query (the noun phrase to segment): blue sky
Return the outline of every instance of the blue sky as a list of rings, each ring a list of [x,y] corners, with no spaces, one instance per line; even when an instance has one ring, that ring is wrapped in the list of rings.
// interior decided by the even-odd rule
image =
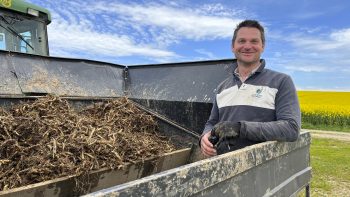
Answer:
[[[230,42],[233,31],[237,23],[245,19],[254,19],[259,21],[266,27],[266,46],[263,57],[267,62],[267,67],[291,75],[298,90],[321,90],[350,91],[350,1],[340,0],[327,1],[323,0],[207,0],[202,1],[178,0],[135,1],[123,0],[74,0],[47,1],[41,0],[29,0],[27,1],[49,9],[52,15],[52,22],[48,27],[50,55],[55,56],[89,59],[128,65],[210,60],[233,58],[230,47]]]

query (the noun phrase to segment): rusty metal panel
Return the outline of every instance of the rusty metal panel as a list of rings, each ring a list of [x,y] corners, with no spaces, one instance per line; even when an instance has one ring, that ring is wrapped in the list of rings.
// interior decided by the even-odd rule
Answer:
[[[236,176],[216,184],[192,196],[214,196],[220,194],[220,196],[226,197],[237,196],[242,197],[265,196],[263,197],[272,196],[278,196],[285,197],[294,195],[308,184],[311,178],[311,167],[308,167],[308,161],[306,158],[309,147],[305,145],[305,147],[290,152],[277,158],[267,161]]]
[[[212,103],[214,94],[212,93],[219,83],[229,76],[233,71],[232,67],[233,59],[226,60],[208,61],[165,64],[152,65],[132,66],[127,67],[129,71],[128,76],[128,93],[131,98],[175,101],[200,102]]]
[[[114,97],[123,95],[122,69],[117,70],[113,67],[101,65],[96,65],[85,62],[57,61],[46,59],[36,58],[29,61],[24,59],[17,58],[14,62],[15,69],[19,83],[24,93],[50,93],[67,96],[85,96]],[[22,60],[26,60],[27,64],[23,64]]]
[[[48,94],[54,94],[62,96],[97,97],[115,97],[124,95],[124,80],[123,76],[124,72],[124,66],[110,64],[106,63],[87,60],[68,59],[64,58],[47,57],[24,54],[16,53],[12,53],[8,60],[12,66],[23,94],[29,95]]]
[[[231,58],[226,60],[206,61],[175,63],[151,65],[133,66],[128,66],[127,89],[127,95],[131,98],[143,105],[174,121],[183,126],[200,134],[209,116],[211,109],[214,96],[214,91],[220,82],[233,73],[232,65],[233,61]]]
[[[22,94],[21,90],[16,77],[14,69],[11,63],[11,55],[8,53],[0,53],[0,95],[18,95]]]
[[[296,142],[276,142],[276,141],[261,143],[222,155],[202,160],[174,169],[120,185],[86,195],[89,196],[292,196],[310,182],[311,176],[310,171],[309,150],[311,139],[309,132],[303,132],[300,137]]]

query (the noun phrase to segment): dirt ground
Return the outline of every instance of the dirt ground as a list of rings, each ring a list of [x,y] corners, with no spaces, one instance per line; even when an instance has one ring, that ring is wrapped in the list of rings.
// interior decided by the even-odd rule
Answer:
[[[350,141],[350,133],[342,132],[330,131],[312,130],[308,129],[304,129],[304,131],[309,131],[311,132],[311,136],[317,138],[325,138],[338,140],[345,141]]]

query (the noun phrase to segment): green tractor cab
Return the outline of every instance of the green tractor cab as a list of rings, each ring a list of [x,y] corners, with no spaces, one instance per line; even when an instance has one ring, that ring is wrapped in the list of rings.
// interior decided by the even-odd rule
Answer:
[[[49,11],[45,9],[35,5],[26,2],[22,0],[0,0],[0,50],[10,51],[17,52],[47,56],[49,55],[48,41],[47,30],[47,26],[51,21],[51,16]]]

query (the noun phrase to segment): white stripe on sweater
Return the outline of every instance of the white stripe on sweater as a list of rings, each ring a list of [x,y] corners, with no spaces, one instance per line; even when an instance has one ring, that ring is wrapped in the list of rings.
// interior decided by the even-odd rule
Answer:
[[[248,84],[243,83],[240,88],[236,85],[224,90],[220,93],[216,95],[217,102],[218,108],[230,106],[235,106],[242,105],[251,106],[270,109],[275,109],[275,98],[278,91],[277,89],[266,86],[259,86]]]

